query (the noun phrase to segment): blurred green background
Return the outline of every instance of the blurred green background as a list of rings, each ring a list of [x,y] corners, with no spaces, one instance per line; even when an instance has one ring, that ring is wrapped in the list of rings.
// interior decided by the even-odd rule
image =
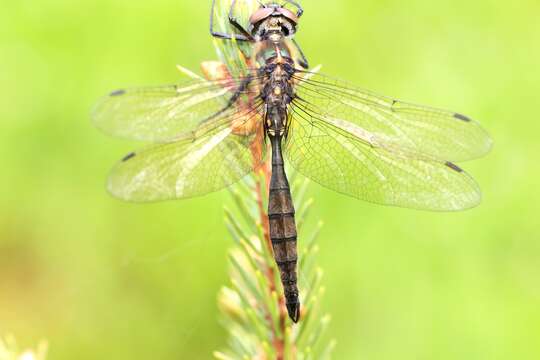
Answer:
[[[117,87],[175,82],[180,79],[175,63],[197,70],[200,61],[216,58],[207,28],[210,1],[38,0],[3,1],[0,20],[0,336],[13,332],[24,346],[45,338],[50,342],[50,359],[210,359],[212,351],[225,346],[226,332],[219,326],[216,295],[220,287],[228,282],[226,252],[232,243],[223,225],[222,205],[230,201],[226,192],[192,200],[140,206],[123,203],[109,197],[103,186],[109,168],[135,144],[105,137],[90,125],[89,109],[100,96]],[[324,219],[319,264],[325,269],[327,293],[324,306],[333,318],[329,334],[339,342],[334,359],[404,360],[435,359],[540,359],[540,161],[538,108],[540,87],[540,3],[536,0],[505,2],[491,0],[438,2],[385,0],[304,0],[305,12],[298,38],[313,65],[323,63],[325,72],[378,92],[420,103],[453,109],[479,119],[495,139],[495,150],[486,158],[463,166],[481,183],[485,199],[479,208],[462,213],[444,214],[381,207],[356,201],[312,185],[311,192],[316,201],[313,220]]]

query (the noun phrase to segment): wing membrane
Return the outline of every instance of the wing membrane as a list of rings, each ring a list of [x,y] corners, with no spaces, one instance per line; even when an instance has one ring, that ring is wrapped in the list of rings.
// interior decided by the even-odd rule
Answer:
[[[231,122],[245,114],[245,107],[239,106],[229,106],[238,90],[241,94],[236,101],[242,101],[253,97],[253,91],[248,87],[241,90],[239,82],[245,79],[236,80],[210,81],[202,80],[183,85],[175,85],[156,87],[151,87],[116,91],[101,100],[94,109],[92,115],[95,125],[106,133],[114,136],[143,141],[162,143],[194,137],[194,132],[203,124],[216,121]],[[210,126],[215,127],[221,125],[216,123]]]
[[[108,180],[108,189],[115,197],[134,202],[148,202],[193,197],[207,194],[224,188],[238,181],[261,164],[264,160],[264,151],[262,137],[263,131],[262,127],[250,136],[235,133],[231,127],[227,126],[215,130],[203,137],[154,146],[140,152],[130,154],[113,169]]]
[[[380,204],[436,211],[453,211],[475,207],[480,201],[481,195],[477,185],[471,177],[455,165],[449,162],[431,159],[420,159],[393,152],[386,148],[373,146],[367,137],[368,133],[355,133],[355,129],[350,127],[345,130],[343,126],[337,126],[329,122],[320,120],[297,106],[293,106],[293,117],[285,149],[287,157],[294,168],[316,182],[335,191],[366,201]],[[334,119],[339,123],[340,119]]]
[[[323,120],[337,118],[346,123],[352,124],[363,131],[374,146],[405,157],[426,158],[457,162],[478,158],[489,152],[492,146],[492,141],[484,129],[476,122],[463,115],[453,112],[411,104],[352,87],[338,80],[314,73],[308,73],[302,77],[298,76],[297,94],[300,98],[295,101],[303,101],[303,106]]]

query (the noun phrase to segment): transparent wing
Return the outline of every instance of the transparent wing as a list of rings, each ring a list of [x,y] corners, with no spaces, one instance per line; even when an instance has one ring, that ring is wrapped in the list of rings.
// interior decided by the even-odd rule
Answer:
[[[286,156],[294,168],[317,183],[336,191],[363,200],[380,204],[436,211],[454,211],[474,207],[480,202],[481,196],[478,186],[472,178],[453,163],[438,160],[412,158],[399,153],[395,153],[383,147],[374,146],[360,134],[355,133],[355,129],[349,126],[348,130],[319,119],[316,115],[310,114],[297,106],[292,106],[292,120],[285,148]]]
[[[129,154],[113,169],[108,180],[108,189],[115,197],[134,202],[146,202],[193,197],[207,194],[224,188],[238,181],[262,163],[265,157],[262,125],[249,135],[240,133],[229,126],[214,129],[214,130],[199,138],[154,146],[140,152]]]
[[[96,126],[107,134],[130,139],[162,143],[194,137],[196,132],[202,125],[214,127],[221,125],[216,121],[232,122],[236,119],[244,116],[245,109],[254,104],[247,104],[253,100],[256,93],[253,87],[258,79],[252,78],[249,86],[243,83],[247,78],[216,81],[197,80],[188,84],[141,88],[128,90],[118,90],[103,98],[95,107],[92,113],[92,117]]]
[[[493,143],[487,133],[478,123],[459,113],[411,104],[352,87],[338,80],[314,73],[297,73],[297,94],[300,98],[295,101],[300,102],[311,111],[316,112],[321,119],[338,125],[335,120],[344,124],[351,124],[365,133],[372,145],[403,156],[419,158],[428,158],[456,162],[474,159],[482,156],[489,152]]]

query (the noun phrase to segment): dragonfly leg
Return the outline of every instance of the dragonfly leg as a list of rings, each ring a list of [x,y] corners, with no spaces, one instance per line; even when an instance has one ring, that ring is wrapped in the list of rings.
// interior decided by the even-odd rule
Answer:
[[[244,27],[239,24],[234,16],[234,10],[237,3],[237,0],[233,0],[233,1],[230,8],[228,16],[230,24],[238,30],[243,36],[252,41],[254,41],[253,37],[251,35]]]
[[[298,9],[297,13],[297,17],[299,18],[303,15],[304,11],[300,4],[293,0],[285,0],[285,2],[289,3],[296,7]]]
[[[309,64],[307,59],[301,48],[297,42],[295,38],[293,38],[292,41],[295,46],[297,49],[301,58],[299,62],[300,65],[305,69],[309,69]]]
[[[211,12],[210,23],[210,32],[212,36],[220,39],[231,40],[244,41],[249,42],[247,41],[252,41],[252,37],[250,35],[249,37],[243,34],[229,34],[221,32],[218,32],[214,31],[214,27],[215,5],[215,1],[217,0],[213,0]]]
[[[201,121],[201,125],[206,123],[218,117],[233,106],[240,97],[243,92],[247,89],[252,80],[252,76],[248,76],[241,82],[237,89],[228,101],[228,103],[221,109],[215,113]]]

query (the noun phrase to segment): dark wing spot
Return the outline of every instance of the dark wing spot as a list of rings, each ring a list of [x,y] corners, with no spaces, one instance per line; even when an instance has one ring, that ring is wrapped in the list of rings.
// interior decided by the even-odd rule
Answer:
[[[462,169],[455,164],[451,162],[446,162],[445,165],[455,171],[460,173],[464,172],[463,169]]]
[[[121,89],[122,90],[117,90],[111,93],[110,96],[120,96],[125,94],[126,92],[125,90]]]
[[[455,112],[454,117],[457,119],[467,122],[471,122],[472,120],[468,117],[464,115],[457,113],[456,114]]]
[[[125,156],[122,160],[122,162],[125,162],[135,157],[136,155],[137,154],[133,152]]]

